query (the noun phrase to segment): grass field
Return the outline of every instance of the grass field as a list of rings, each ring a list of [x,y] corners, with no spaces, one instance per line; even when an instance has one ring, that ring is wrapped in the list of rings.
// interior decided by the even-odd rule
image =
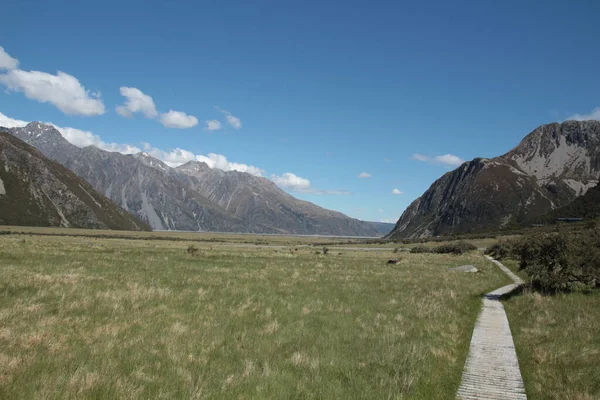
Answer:
[[[309,247],[269,249],[210,247],[210,243],[201,243],[198,257],[184,252],[190,242],[161,240],[156,241],[49,236],[1,235],[0,246],[0,398],[34,399],[91,398],[333,398],[448,399],[456,395],[473,327],[481,306],[481,294],[508,283],[508,278],[478,253],[460,256],[336,250],[325,257]],[[483,271],[476,274],[449,272],[447,268],[468,263],[474,264]],[[402,257],[399,264],[387,265],[387,258]]]
[[[550,295],[544,295],[525,289],[523,293],[510,297],[504,304],[510,324],[529,400],[545,399],[560,400],[591,400],[600,399],[600,292],[596,291]],[[518,271],[517,261],[503,260],[504,264],[526,278],[522,271]]]

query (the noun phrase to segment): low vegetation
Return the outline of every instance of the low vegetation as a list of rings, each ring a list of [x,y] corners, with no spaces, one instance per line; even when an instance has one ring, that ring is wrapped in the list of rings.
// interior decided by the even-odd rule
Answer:
[[[595,223],[579,231],[564,231],[560,229],[553,232],[534,233],[526,235],[518,239],[506,240],[501,241],[487,249],[487,253],[499,259],[513,258],[519,261],[519,267],[529,278],[533,287],[544,292],[569,291],[580,289],[591,289],[600,287],[600,227]]]
[[[477,246],[469,242],[463,241],[459,241],[457,242],[452,242],[443,244],[438,246],[432,247],[421,245],[411,248],[410,252],[414,254],[417,253],[425,253],[448,254],[452,254],[459,255],[464,253],[477,250]]]
[[[510,297],[504,304],[511,328],[528,397],[529,400],[546,399],[584,400],[600,398],[600,320],[600,291],[561,293],[552,295],[542,294],[527,287],[522,294]]]
[[[529,399],[600,399],[600,298],[599,281],[600,237],[597,223],[588,222],[577,229],[570,227],[557,227],[553,230],[532,232],[520,238],[501,240],[486,251],[529,281],[522,292],[509,297],[504,302],[513,335],[521,370]]]
[[[426,254],[404,254],[397,264],[387,265],[390,252],[336,250],[336,256],[314,255],[314,246],[253,249],[197,242],[97,239],[78,237],[2,235],[0,241],[0,398],[21,399],[44,398],[223,398],[334,398],[451,399],[458,389],[473,327],[481,305],[481,294],[508,283],[508,278],[476,252],[460,255]],[[481,274],[455,274],[448,269],[461,264],[475,264]]]

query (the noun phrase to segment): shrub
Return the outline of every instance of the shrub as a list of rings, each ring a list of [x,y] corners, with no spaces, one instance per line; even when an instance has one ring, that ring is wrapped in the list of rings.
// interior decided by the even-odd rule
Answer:
[[[329,249],[327,247],[323,247],[323,255],[327,255],[329,251]]]
[[[393,253],[398,253],[399,252],[399,248],[395,247],[397,248],[394,248]]]
[[[477,246],[469,242],[463,241],[459,241],[459,242],[448,244],[441,245],[434,248],[433,251],[434,253],[443,254],[457,254],[457,255],[465,253],[465,252],[477,250]]]
[[[535,287],[547,292],[571,290],[581,286],[594,287],[600,287],[600,232],[597,228],[592,231],[585,231],[575,234],[567,234],[563,231],[557,233],[529,235],[524,237],[516,247],[520,262],[520,269],[525,271],[531,279]]]
[[[518,242],[514,240],[501,240],[496,243],[485,250],[485,254],[489,255],[497,259],[512,258],[518,258],[518,254],[517,250],[518,246]]]
[[[425,246],[416,246],[411,248],[410,253],[431,253],[432,251],[431,249]]]

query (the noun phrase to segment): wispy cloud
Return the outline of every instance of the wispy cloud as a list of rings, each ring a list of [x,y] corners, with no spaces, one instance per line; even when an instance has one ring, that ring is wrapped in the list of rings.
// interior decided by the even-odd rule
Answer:
[[[396,223],[398,220],[398,218],[382,218],[384,219],[380,219],[379,222],[386,223]]]
[[[205,129],[209,131],[216,131],[222,129],[222,125],[220,121],[216,120],[207,120],[206,123],[206,127]]]
[[[414,153],[416,154],[413,154],[412,159],[424,162],[430,161],[430,157],[418,153]]]
[[[223,109],[218,106],[215,106],[215,109],[224,114],[226,118],[227,123],[232,127],[235,129],[239,129],[242,128],[242,124],[241,119],[237,117],[232,115],[229,111]]]
[[[442,165],[452,167],[456,167],[460,165],[466,161],[457,156],[452,154],[448,154],[431,157],[418,153],[412,155],[411,159],[416,160],[422,162],[426,162],[435,165]]]
[[[392,191],[392,194],[396,195],[400,195],[404,193],[403,192],[396,188],[395,187]]]
[[[587,114],[575,114],[567,118],[567,120],[574,120],[578,121],[591,120],[600,120],[600,107],[597,107]]]
[[[281,175],[282,176],[271,175],[271,180],[280,187],[296,192],[320,195],[351,195],[352,193],[346,190],[340,189],[328,190],[318,189],[314,188],[309,180],[289,172]]]
[[[361,172],[357,177],[360,179],[366,179],[371,177],[373,176],[369,173],[365,172]]]
[[[70,115],[93,116],[105,114],[105,108],[99,94],[88,90],[72,75],[59,71],[55,75],[39,71],[26,71],[18,69],[19,61],[8,54],[4,49],[0,47],[0,70],[7,70],[7,72],[0,75],[0,83],[7,87],[8,91],[21,92],[28,98],[39,102],[52,104],[65,114]]]

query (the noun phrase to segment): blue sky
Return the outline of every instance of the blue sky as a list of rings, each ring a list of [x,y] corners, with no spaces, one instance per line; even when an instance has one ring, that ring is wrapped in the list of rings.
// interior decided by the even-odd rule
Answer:
[[[216,167],[242,169],[271,178],[296,196],[363,220],[393,220],[437,178],[463,160],[500,155],[511,148],[538,125],[570,118],[600,118],[600,42],[600,3],[591,1],[501,2],[484,1],[428,2],[238,1],[162,2],[149,1],[55,2],[24,0],[3,5],[0,66],[0,122],[39,120],[56,124],[75,145],[93,144],[122,151],[144,149],[172,163],[196,156]]]

